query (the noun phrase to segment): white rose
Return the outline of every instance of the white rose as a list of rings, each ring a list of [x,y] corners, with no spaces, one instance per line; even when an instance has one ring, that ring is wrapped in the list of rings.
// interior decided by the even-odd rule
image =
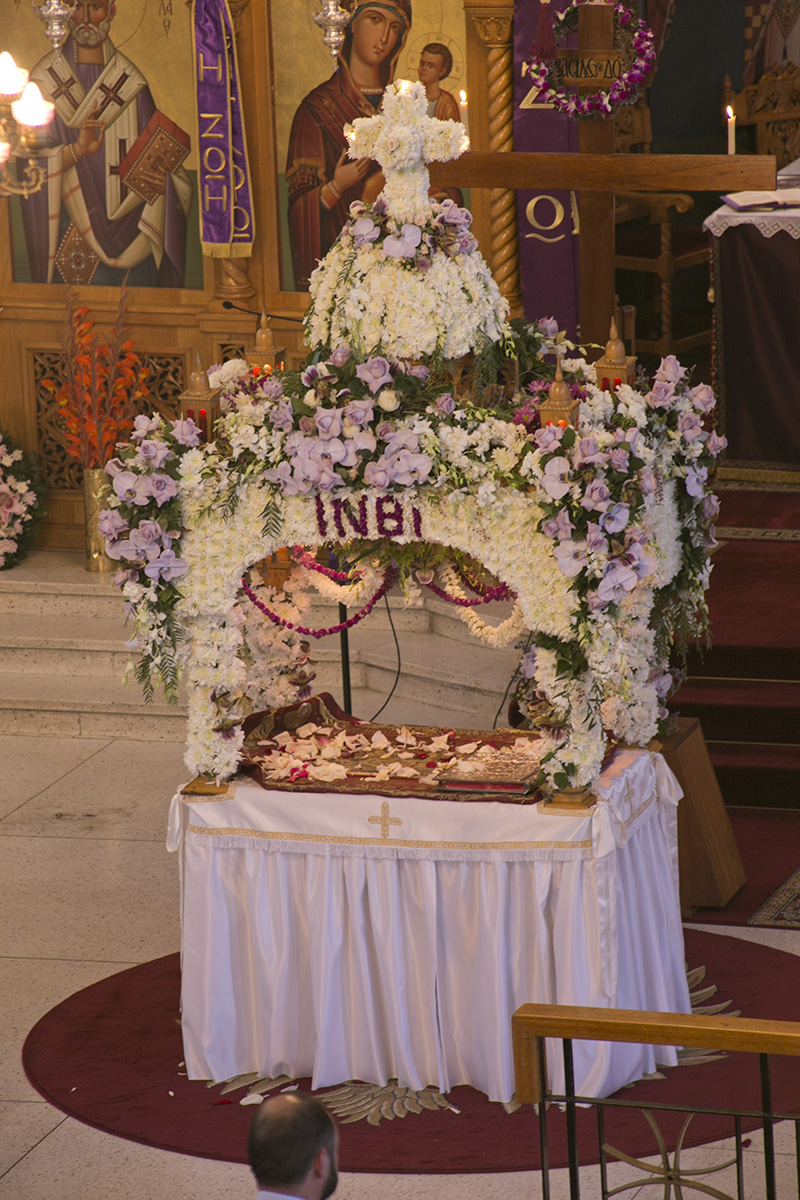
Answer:
[[[377,401],[378,406],[384,411],[391,412],[397,409],[401,403],[395,390],[387,388],[382,391],[379,395]]]
[[[314,389],[312,388],[305,393],[304,400],[304,404],[311,409],[318,407],[318,400]]]

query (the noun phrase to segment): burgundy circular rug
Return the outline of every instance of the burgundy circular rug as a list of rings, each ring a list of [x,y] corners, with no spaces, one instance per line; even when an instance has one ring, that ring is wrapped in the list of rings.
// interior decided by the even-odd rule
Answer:
[[[174,954],[111,976],[73,995],[44,1016],[28,1035],[23,1051],[24,1067],[33,1086],[56,1107],[86,1124],[123,1138],[177,1152],[227,1161],[246,1162],[246,1139],[253,1108],[239,1104],[244,1089],[223,1095],[223,1087],[188,1081],[180,1072],[183,1056],[179,1020],[179,956]],[[469,1087],[457,1087],[447,1097],[458,1111],[427,1111],[370,1125],[365,1120],[340,1125],[340,1170],[409,1174],[526,1171],[540,1166],[538,1120],[530,1106],[510,1114]],[[800,1021],[800,991],[797,987],[798,958],[734,938],[686,930],[686,957],[690,968],[707,967],[705,985],[716,984],[719,993],[708,1003],[729,1001],[747,1017]],[[696,1065],[668,1069],[665,1079],[643,1081],[620,1093],[625,1100],[725,1108],[732,1101],[747,1109],[760,1108],[759,1057],[739,1054]],[[604,1141],[634,1157],[657,1153],[655,1140],[641,1113],[628,1109],[606,1109]],[[772,1059],[774,1111],[785,1114],[800,1110],[800,1076],[795,1059]],[[684,1145],[697,1145],[733,1134],[731,1118],[694,1116]],[[579,1111],[580,1162],[598,1162],[597,1110],[588,1108]],[[548,1119],[550,1166],[566,1166],[565,1115],[551,1109]],[[657,1113],[657,1119],[669,1146],[674,1146],[685,1114]],[[743,1129],[756,1128],[758,1120],[744,1120]],[[308,1090],[311,1081],[301,1079],[299,1086]]]

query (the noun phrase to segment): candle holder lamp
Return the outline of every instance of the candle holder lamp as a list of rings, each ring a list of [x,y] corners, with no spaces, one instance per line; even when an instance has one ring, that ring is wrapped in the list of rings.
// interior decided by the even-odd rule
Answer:
[[[215,425],[220,416],[219,397],[222,388],[211,389],[206,371],[202,365],[199,350],[196,355],[196,365],[190,376],[189,386],[179,397],[181,419],[192,418],[200,430],[203,441],[207,442],[213,439]]]

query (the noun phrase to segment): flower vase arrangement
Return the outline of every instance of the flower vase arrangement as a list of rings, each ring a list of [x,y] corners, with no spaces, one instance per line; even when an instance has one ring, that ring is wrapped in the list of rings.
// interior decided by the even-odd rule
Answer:
[[[107,340],[101,340],[87,306],[79,305],[76,293],[70,292],[67,299],[64,340],[64,371],[61,381],[44,380],[42,385],[56,397],[64,430],[67,453],[82,466],[86,533],[87,569],[96,572],[113,566],[105,554],[103,538],[96,529],[102,494],[109,484],[103,468],[113,455],[116,444],[130,434],[140,401],[150,394],[146,382],[149,372],[126,335],[127,294],[123,289],[114,326]]]
[[[0,428],[0,569],[9,569],[25,559],[46,515],[43,500],[46,489],[38,460],[32,452],[22,450]]]

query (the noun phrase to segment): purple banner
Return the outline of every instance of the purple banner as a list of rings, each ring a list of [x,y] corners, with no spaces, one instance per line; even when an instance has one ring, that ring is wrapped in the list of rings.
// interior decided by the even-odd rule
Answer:
[[[528,321],[553,316],[571,339],[577,338],[579,307],[579,229],[577,193],[541,188],[534,191],[521,189],[517,194],[519,252],[524,311]],[[539,4],[530,0],[515,0],[514,37],[515,91],[514,104],[514,150],[524,152],[578,152],[578,123],[539,103],[522,68],[535,40],[538,21]],[[555,13],[567,7],[568,0],[553,0],[552,8]]]
[[[244,124],[240,100],[235,38],[227,0],[194,0],[193,16],[195,79],[198,118],[199,182],[201,237],[204,254],[216,257],[251,256],[254,236],[253,208]]]

